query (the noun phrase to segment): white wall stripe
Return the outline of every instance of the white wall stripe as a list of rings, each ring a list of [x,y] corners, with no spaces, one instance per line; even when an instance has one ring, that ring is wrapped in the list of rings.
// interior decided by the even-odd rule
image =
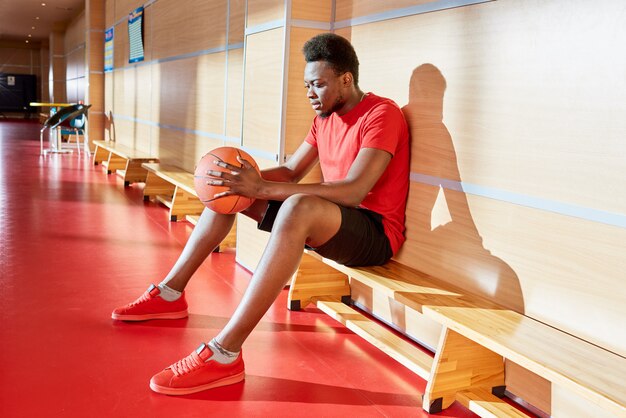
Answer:
[[[490,2],[496,0],[440,0],[434,2],[378,13],[345,20],[334,23],[334,29],[337,29],[382,21],[397,18],[449,9],[482,3]]]
[[[245,29],[245,34],[246,36],[266,31],[286,26],[285,25],[285,19],[280,19],[253,26]]]
[[[595,222],[626,228],[626,215],[613,213],[605,211],[537,197],[520,194],[486,186],[482,186],[418,173],[411,173],[410,177],[411,181],[461,192],[488,198],[531,208],[579,218]]]

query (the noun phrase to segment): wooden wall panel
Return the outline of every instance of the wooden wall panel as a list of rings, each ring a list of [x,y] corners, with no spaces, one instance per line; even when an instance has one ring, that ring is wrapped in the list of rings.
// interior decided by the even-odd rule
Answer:
[[[158,139],[153,143],[156,148],[156,153],[162,162],[180,167],[190,172],[193,172],[200,156],[204,155],[209,150],[222,145],[221,141],[209,138],[199,137],[192,133],[171,129],[154,127],[154,131],[159,131],[152,135]]]
[[[243,215],[237,215],[237,235],[236,262],[252,272],[255,270],[266,246],[269,239],[270,234],[264,231],[258,230],[256,222],[249,218]],[[253,156],[260,169],[263,169],[276,166],[276,162],[262,158],[257,156]]]
[[[126,108],[127,103],[131,103],[131,97],[134,101],[134,94],[129,98],[125,90],[125,80],[127,71],[122,70],[113,72],[113,112],[117,115],[127,115],[130,113]]]
[[[196,119],[192,125],[186,127],[221,136],[224,132],[225,74],[225,66],[226,52],[200,56],[197,59],[185,60],[190,62],[189,65],[193,65],[195,60],[197,76],[195,83],[196,105]]]
[[[114,48],[113,53],[114,61],[113,63],[114,69],[119,69],[123,68],[128,65],[129,50],[128,37],[128,24],[127,19],[121,23],[115,26],[114,32],[113,47]]]
[[[104,68],[104,56],[103,52],[104,44],[104,32],[95,30],[88,32],[89,40],[88,56],[89,70],[98,72],[102,72]]]
[[[626,229],[579,219],[413,182],[410,191],[410,202],[407,212],[407,241],[397,256],[398,260],[417,269],[489,298],[532,317],[618,353],[626,354],[626,334],[620,324],[626,315],[626,294],[614,290],[621,287],[626,264],[625,251]],[[447,220],[440,212],[448,213]]]
[[[626,27],[616,20],[606,17],[619,15],[621,9],[615,2],[581,3],[563,8],[561,2],[490,2],[490,3],[426,14],[352,28],[352,37],[362,62],[362,85],[392,97],[404,106],[409,100],[419,107],[426,94],[439,94],[439,98],[431,98],[434,113],[436,105],[443,106],[443,119],[452,139],[463,181],[509,191],[617,213],[626,213],[626,194],[619,192],[620,182],[614,180],[626,178],[626,166],[620,156],[624,154],[622,137],[626,136],[626,119],[613,117],[614,112],[626,112],[626,105],[615,87],[623,84],[623,72],[626,67],[626,58],[610,52],[621,48],[618,40],[626,38]],[[446,83],[445,91],[419,91],[420,84],[430,83],[420,71],[421,66],[429,64],[437,68]],[[599,29],[592,33],[579,28],[593,26]],[[529,25],[533,36],[528,39]],[[581,62],[580,56],[590,57]],[[392,69],[387,62],[395,62]]]
[[[507,360],[505,363],[505,383],[507,391],[513,394],[523,396],[523,400],[527,403],[535,407],[549,415],[551,414],[551,382],[533,373],[511,361]]]
[[[325,22],[330,22],[332,18],[333,1],[329,0],[320,0],[313,2],[309,0],[292,0],[291,9],[291,19],[309,20]]]
[[[153,97],[153,104],[159,108],[158,119],[160,123],[219,135],[223,134],[224,118],[224,65],[225,53],[219,53],[175,61],[167,62],[160,64],[160,76],[161,84],[158,88],[159,92],[158,96]]]
[[[116,21],[115,14],[115,0],[105,0],[105,26],[107,29],[114,25]]]
[[[284,27],[247,36],[244,94],[243,127],[243,145],[255,149],[277,154],[279,150],[282,100],[282,79],[279,75],[283,73],[283,56],[282,47],[277,47],[284,44]]]
[[[105,113],[106,112],[113,110],[114,92],[114,84],[115,72],[108,72],[104,74],[105,81],[104,98]]]
[[[14,70],[20,69],[19,74],[26,74],[30,73],[30,67],[34,64],[32,56],[33,54],[31,48],[4,47],[0,47],[0,65],[2,65],[2,72],[17,72],[6,69],[10,67]]]
[[[228,43],[231,44],[244,43],[245,23],[245,0],[229,0],[229,26]]]
[[[335,20],[339,22],[345,20],[393,10],[429,3],[436,3],[436,0],[396,0],[381,2],[366,0],[335,0],[336,4],[336,15]]]
[[[194,127],[199,115],[197,111],[197,93],[195,88],[198,78],[198,57],[195,58],[166,62],[159,64],[160,76],[159,74],[160,84],[158,87],[158,95],[153,95],[153,103],[159,110],[156,121],[165,124],[180,127]]]
[[[85,31],[86,29],[85,14],[84,10],[76,16],[69,24],[65,32],[64,41],[64,45],[66,53],[68,53],[78,46],[85,43]]]
[[[138,66],[131,70],[126,70],[127,73],[135,79],[134,85],[135,93],[130,97],[134,97],[133,109],[128,109],[128,115],[146,121],[150,121],[152,116],[152,77],[151,75],[153,66],[149,66]]]
[[[114,9],[115,15],[114,21],[116,22],[122,19],[127,18],[130,12],[141,6],[145,3],[145,0],[107,0],[110,1],[114,1],[115,3]]]
[[[249,28],[258,25],[277,20],[281,20],[285,18],[284,0],[247,0],[247,16],[246,27]]]
[[[104,74],[105,83],[104,86],[105,86],[104,91],[104,112],[108,114],[108,112],[113,111],[114,107],[113,103],[114,99],[114,88],[113,90],[114,82],[114,74],[116,74],[112,72],[108,72]]]
[[[176,0],[160,0],[153,5],[153,48],[154,59],[184,54],[224,46],[226,42],[226,19],[227,5],[225,1],[189,0],[182,8],[180,2]],[[210,25],[206,20],[210,15]]]
[[[369,286],[363,284],[356,280],[351,280],[350,285],[352,298],[357,305],[387,323],[434,351],[438,344],[441,335],[442,325],[426,317],[422,314],[394,300],[384,293],[375,291]]]
[[[243,48],[239,49],[231,50],[228,53],[227,100],[227,108],[226,119],[225,136],[233,138],[241,138],[241,131],[243,100]]]
[[[88,122],[89,136],[90,141],[99,140],[108,140],[108,132],[105,128],[107,124],[105,115],[101,113],[90,113]]]
[[[315,114],[306,96],[306,90],[304,87],[304,75],[305,61],[302,52],[302,47],[307,40],[323,31],[315,29],[294,28],[293,26],[290,30],[290,40],[288,85],[287,96],[287,115],[285,135],[285,153],[288,155],[293,154],[302,142],[309,130]]]

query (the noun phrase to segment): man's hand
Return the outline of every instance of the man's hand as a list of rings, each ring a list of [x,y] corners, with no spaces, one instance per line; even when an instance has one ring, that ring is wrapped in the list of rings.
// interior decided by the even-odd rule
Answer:
[[[264,182],[256,168],[248,161],[237,156],[237,160],[241,163],[241,166],[235,166],[223,161],[214,161],[214,164],[226,170],[224,171],[208,170],[206,173],[214,179],[207,181],[208,185],[229,187],[229,190],[219,193],[213,197],[217,198],[232,195],[239,195],[251,198],[257,198]]]

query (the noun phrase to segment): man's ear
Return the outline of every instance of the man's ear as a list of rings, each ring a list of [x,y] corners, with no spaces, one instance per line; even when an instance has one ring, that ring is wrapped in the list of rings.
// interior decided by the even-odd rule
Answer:
[[[344,86],[345,87],[350,87],[353,83],[353,77],[352,73],[348,72],[347,72],[343,74],[342,78]]]

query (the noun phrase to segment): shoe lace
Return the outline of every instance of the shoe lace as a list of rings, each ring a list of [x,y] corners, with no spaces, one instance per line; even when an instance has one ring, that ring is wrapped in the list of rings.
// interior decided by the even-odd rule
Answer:
[[[143,303],[151,299],[150,291],[146,292],[136,300],[128,305],[128,307],[133,307]]]
[[[171,365],[170,367],[176,376],[188,373],[200,367],[204,362],[195,351],[186,357]]]

